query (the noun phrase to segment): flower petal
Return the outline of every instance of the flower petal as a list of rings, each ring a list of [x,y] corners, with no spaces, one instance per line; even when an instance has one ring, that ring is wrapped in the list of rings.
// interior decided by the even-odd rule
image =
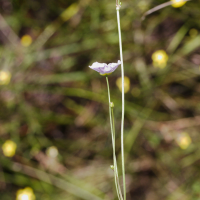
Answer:
[[[102,75],[108,74],[107,75],[113,72],[121,63],[120,59],[119,61],[118,59],[118,63],[109,63],[108,65],[105,63],[100,63],[96,62],[91,65],[93,66],[89,66],[90,68],[98,72]]]
[[[119,61],[118,59],[118,63],[109,63],[108,65],[109,73],[110,73],[116,70],[116,69],[121,63],[120,59]]]
[[[93,66],[89,66],[90,68],[100,73],[104,71],[103,70],[105,67],[106,66],[108,65],[105,63],[100,63],[96,62],[91,65]]]

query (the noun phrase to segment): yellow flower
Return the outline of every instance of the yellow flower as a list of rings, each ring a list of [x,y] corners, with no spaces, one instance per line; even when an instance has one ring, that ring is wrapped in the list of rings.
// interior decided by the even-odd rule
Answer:
[[[31,45],[32,41],[32,40],[31,36],[27,35],[25,35],[21,38],[21,42],[20,40],[22,46],[27,47]]]
[[[46,152],[47,155],[52,158],[56,158],[58,155],[58,149],[54,146],[52,146],[48,148]]]
[[[32,189],[33,188],[27,187],[26,188],[18,190],[16,195],[16,197],[17,195],[16,200],[35,200],[35,196]]]
[[[184,132],[180,134],[179,134],[177,138],[176,139],[177,144],[181,147],[179,148],[185,149],[189,148],[188,147],[191,143],[191,139],[189,135],[187,134],[189,133]]]
[[[186,2],[187,1],[181,0],[171,0],[172,4],[173,7],[176,8],[183,6]]]
[[[15,155],[15,152],[17,147],[16,143],[10,140],[8,140],[2,145],[2,149],[5,156],[10,157],[11,157]]]
[[[159,50],[155,52],[152,54],[153,65],[156,67],[163,68],[167,65],[168,57],[168,56],[164,50]]]
[[[127,93],[129,91],[130,87],[130,79],[129,78],[125,76],[124,79],[124,93]],[[116,80],[116,84],[121,92],[122,92],[122,81],[121,77]]]
[[[11,77],[11,76],[10,72],[6,71],[0,71],[0,85],[5,85],[9,84]]]

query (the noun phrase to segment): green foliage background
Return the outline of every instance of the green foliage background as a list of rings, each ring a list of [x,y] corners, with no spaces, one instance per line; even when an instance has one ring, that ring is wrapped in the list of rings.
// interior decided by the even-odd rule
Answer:
[[[107,91],[105,78],[87,67],[94,62],[116,62],[119,58],[119,49],[115,5],[115,1],[100,0],[102,1],[86,0],[77,1],[51,0],[36,1],[26,0],[0,0],[0,70],[10,70],[12,76],[10,84],[0,86],[0,146],[9,138],[17,143],[17,150],[15,156],[11,158],[5,157],[1,149],[0,164],[0,195],[2,200],[15,200],[17,190],[28,186],[33,188],[37,200],[77,200],[86,199],[90,200],[111,199],[116,199],[113,174],[109,166],[112,164],[112,152],[108,112]],[[127,199],[142,200],[200,200],[200,139],[199,135],[200,115],[200,33],[200,0],[189,1],[181,8],[166,7],[148,16],[142,22],[141,18],[146,11],[164,2],[163,0],[122,0],[121,22],[125,71],[125,75],[129,77],[131,82],[130,90],[126,95],[125,128],[126,177],[128,190]],[[117,135],[116,142],[116,149],[120,167],[120,136],[121,94],[116,85],[116,80],[120,75],[120,67],[109,77],[111,88],[111,98],[115,105],[115,115]],[[151,54],[160,49],[165,50],[169,56],[168,65],[163,69],[156,68],[152,65]],[[181,149],[174,140],[183,132],[187,132],[192,140],[192,144],[185,150]],[[51,160],[46,154],[46,149],[51,146],[56,146],[60,154],[56,160]],[[27,33],[34,39],[32,45],[26,48],[20,45],[20,38]],[[64,11],[68,18],[64,20],[61,15]],[[196,29],[198,34],[191,34],[191,29]]]

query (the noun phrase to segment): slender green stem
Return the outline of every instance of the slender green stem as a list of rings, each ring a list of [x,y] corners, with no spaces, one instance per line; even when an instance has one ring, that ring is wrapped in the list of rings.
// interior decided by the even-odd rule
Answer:
[[[118,175],[117,164],[115,152],[115,133],[114,122],[114,118],[113,113],[111,109],[110,93],[109,84],[108,78],[106,75],[106,77],[108,92],[109,109],[110,122],[111,130],[112,145],[113,147],[113,154],[114,170],[115,184],[118,197],[119,200],[123,200],[123,199],[120,187]]]
[[[115,152],[115,125],[114,118],[113,107],[111,107],[111,115],[113,127],[113,145],[114,161],[114,169],[116,173],[115,172],[115,177],[119,193],[119,194],[118,198],[122,200],[123,200],[123,198],[119,182],[118,172],[117,163]]]
[[[124,126],[124,95],[124,72],[123,61],[122,44],[121,34],[120,19],[120,14],[119,9],[120,11],[120,5],[118,5],[116,6],[117,16],[118,31],[119,37],[119,44],[120,54],[121,66],[121,70],[122,86],[122,111],[121,128],[121,148],[122,164],[122,169],[123,183],[124,199],[125,200],[126,200],[126,189],[125,176],[125,172],[124,155],[124,132],[123,134]]]

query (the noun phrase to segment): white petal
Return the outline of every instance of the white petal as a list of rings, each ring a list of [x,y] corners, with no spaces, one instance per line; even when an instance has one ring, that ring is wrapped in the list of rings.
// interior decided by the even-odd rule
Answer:
[[[100,73],[101,73],[102,69],[103,68],[108,64],[104,63],[100,63],[96,62],[91,65],[93,66],[89,66],[90,68]]]
[[[109,63],[108,65],[105,63],[100,63],[96,62],[91,65],[93,66],[89,66],[90,68],[98,72],[103,75],[104,74],[108,74],[113,72],[121,63],[120,59],[119,61],[118,59],[118,63]]]

